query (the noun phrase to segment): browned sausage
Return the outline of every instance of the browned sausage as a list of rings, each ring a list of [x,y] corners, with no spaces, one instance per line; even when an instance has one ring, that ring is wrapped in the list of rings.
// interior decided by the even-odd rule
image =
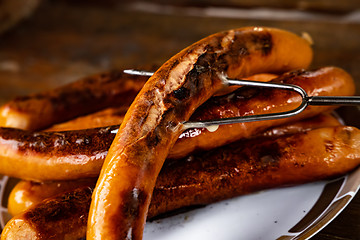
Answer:
[[[0,107],[0,126],[32,130],[39,130],[57,123],[65,121],[112,106],[117,107],[121,106],[120,110],[127,109],[148,78],[145,76],[137,76],[114,70],[114,71],[97,74],[60,87],[56,89],[46,91],[39,93],[26,96],[18,97]],[[95,127],[100,127],[120,124],[118,117],[119,110],[109,112],[116,118],[110,119],[104,119],[104,113],[96,115],[97,120],[91,120],[91,123],[96,123],[101,125]],[[65,130],[75,124],[79,124],[85,120],[89,121],[89,117],[78,121],[54,127],[57,129]],[[275,76],[271,74],[261,74],[248,78],[255,80],[262,80],[266,81]],[[77,129],[86,129],[86,124],[77,125]],[[103,121],[102,125],[99,121]]]
[[[110,133],[118,127],[110,127],[98,129],[67,132],[56,132],[52,133],[36,132],[0,128],[0,173],[19,178],[37,180],[56,180],[74,179],[97,176],[115,134]],[[193,120],[235,116],[239,116],[253,113],[255,114],[286,110],[294,107],[299,101],[296,95],[274,90],[243,88],[232,94],[211,99],[202,107],[196,111],[192,118]],[[271,121],[254,122],[241,124],[221,126],[216,132],[210,132],[205,129],[190,129],[181,134],[180,138],[173,147],[168,156],[169,158],[182,157],[195,150],[202,149],[206,150],[242,138],[247,138],[257,134],[271,127],[314,115],[333,108],[331,107],[310,107],[293,119],[289,118]],[[279,78],[282,82],[299,84],[307,90],[309,94],[320,95],[348,95],[353,93],[354,84],[348,74],[339,68],[327,67],[311,72],[304,71],[293,73],[285,74]]]
[[[58,88],[40,93],[22,97],[17,97],[0,108],[0,126],[32,130],[37,130],[45,128],[57,123],[65,121],[73,118],[79,116],[94,112],[107,107],[123,105],[128,106],[132,102],[136,95],[148,78],[144,76],[138,76],[126,74],[121,71],[112,71],[91,76]]]
[[[226,97],[220,97],[212,98],[200,107],[194,114],[190,120],[196,121],[249,115],[271,113],[291,110],[300,105],[301,97],[295,93],[281,90],[254,88],[247,88],[243,87]],[[320,112],[334,109],[331,106],[321,107],[310,106],[303,112],[291,118],[287,118],[269,121],[263,121],[247,123],[242,123],[234,125],[221,125],[215,132],[211,132],[206,129],[186,130],[180,137],[172,149],[169,156],[171,158],[178,158],[183,157],[196,150],[206,150],[223,145],[236,140],[249,137],[270,127],[316,115]],[[301,87],[307,92],[309,96],[315,96],[319,95],[326,96],[332,95],[337,96],[346,96],[355,94],[355,86],[352,77],[342,69],[334,67],[326,67],[313,71],[306,71],[302,70],[286,73],[273,81],[297,85]],[[222,138],[217,136],[227,136]]]
[[[279,72],[289,68],[289,63],[293,61],[298,54],[311,56],[312,52],[307,42],[293,34],[281,30],[266,28],[253,28],[249,27],[217,33],[195,43],[177,54],[160,67],[144,86],[131,105],[110,148],[104,163],[92,197],[86,236],[88,240],[97,239],[141,239],[151,197],[158,174],[171,148],[183,130],[183,122],[188,120],[196,108],[224,87],[223,77],[227,76],[231,78],[239,78],[262,72]]]
[[[91,114],[73,119],[66,122],[60,123],[51,127],[46,131],[64,131],[85,129],[94,128],[105,127],[113,125],[120,125],[129,106],[122,106],[118,107],[115,107],[107,109]],[[273,74],[268,74],[262,73],[264,74],[256,74],[251,76],[243,79],[267,82],[277,77],[277,75]]]
[[[183,207],[207,204],[224,199],[264,189],[295,184],[299,184],[341,175],[359,166],[360,162],[360,131],[352,127],[334,127],[314,130],[308,132],[274,138],[267,138],[241,141],[204,153],[195,155],[173,162],[166,162],[157,180],[149,210],[149,217]],[[13,218],[4,229],[3,236],[7,239],[28,239],[24,236],[39,237],[30,239],[48,239],[50,235],[55,239],[63,239],[65,235],[69,240],[85,236],[86,226],[85,220],[87,216],[90,203],[91,191],[88,187],[81,187],[74,191],[59,195],[40,204]]]
[[[96,178],[82,179],[70,181],[59,181],[43,182],[21,181],[14,187],[9,196],[8,201],[8,212],[14,216],[21,212],[45,199],[67,191],[72,190],[80,186],[90,186],[95,184]],[[268,130],[254,137],[272,137],[272,138],[290,134],[293,134],[319,128],[340,126],[341,124],[337,118],[329,114],[320,114],[318,116],[293,123],[276,127]]]

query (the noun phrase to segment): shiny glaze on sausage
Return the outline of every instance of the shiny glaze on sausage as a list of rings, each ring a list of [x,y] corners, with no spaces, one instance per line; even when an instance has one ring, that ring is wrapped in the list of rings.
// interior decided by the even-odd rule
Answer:
[[[301,133],[274,138],[262,138],[240,141],[210,151],[206,153],[196,154],[180,160],[165,163],[158,177],[151,202],[148,217],[152,217],[170,211],[184,207],[207,204],[233,197],[265,189],[304,183],[339,176],[359,166],[360,162],[360,130],[353,127],[340,126],[328,128],[322,128]],[[47,239],[51,235],[55,239],[63,239],[65,235],[70,239],[76,239],[80,236],[85,236],[86,226],[82,218],[87,218],[90,204],[92,183],[87,187],[82,186],[71,191],[49,199],[13,218],[4,229],[3,235],[11,239],[15,236],[38,236],[30,239]]]
[[[147,76],[134,75],[125,73],[121,70],[112,70],[114,71],[96,74],[76,81],[58,88],[26,96],[17,97],[0,107],[0,126],[4,127],[17,128],[31,130],[39,130],[54,125],[49,130],[53,131],[82,129],[100,127],[120,124],[122,120],[121,115],[125,115],[124,109],[127,109],[147,80]],[[262,81],[267,81],[274,77],[274,74],[262,74],[251,76],[248,79]],[[73,118],[102,110],[109,107],[112,109],[89,116],[73,120]],[[67,123],[59,124],[67,120],[71,120]],[[149,68],[154,70],[154,67]],[[105,116],[110,116],[110,119]]]
[[[0,161],[4,164],[0,164],[0,173],[19,178],[34,180],[58,180],[75,179],[89,177],[96,177],[107,154],[110,145],[115,135],[112,131],[119,127],[114,126],[105,128],[82,130],[67,132],[28,132],[20,130],[0,128]],[[288,110],[296,107],[300,100],[296,94],[272,89],[264,89],[242,88],[233,93],[211,99],[207,102],[194,113],[190,120],[197,120],[265,113]],[[220,126],[216,132],[210,132],[206,129],[189,129],[183,132],[169,153],[168,158],[179,158],[187,155],[194,151],[207,150],[243,138],[248,138],[262,132],[268,128],[312,116],[319,113],[333,109],[333,107],[310,107],[295,117],[270,121],[254,122],[232,125]],[[353,95],[354,87],[352,79],[346,72],[338,68],[327,67],[314,71],[298,71],[284,74],[274,81],[297,84],[305,88],[309,95]],[[24,165],[28,168],[20,168]],[[80,166],[82,170],[78,170]]]
[[[66,122],[60,123],[50,127],[45,131],[65,131],[85,129],[94,128],[105,127],[113,125],[120,125],[122,122],[125,114],[129,106],[123,105],[125,106],[115,107],[109,108],[95,113],[73,119]],[[256,74],[249,77],[243,78],[244,79],[267,82],[277,77],[279,75],[266,73]],[[138,83],[141,84],[141,82]]]
[[[142,239],[142,235],[152,194],[158,174],[171,148],[183,130],[183,122],[188,120],[195,110],[215,93],[224,87],[223,77],[237,78],[263,72],[276,72],[283,71],[289,67],[289,63],[297,58],[289,57],[298,53],[311,55],[312,51],[305,40],[285,31],[267,28],[243,28],[223,32],[212,35],[192,45],[178,53],[159,68],[144,86],[130,107],[110,148],[104,163],[92,197],[90,208],[86,238],[90,240],[95,239]]]
[[[251,115],[280,112],[294,109],[300,105],[301,99],[298,94],[288,91],[280,90],[243,87],[225,97],[214,97],[201,106],[194,114],[191,118],[192,121],[197,121]],[[309,106],[305,111],[293,117],[269,121],[262,121],[246,123],[242,123],[234,125],[221,125],[215,132],[211,132],[206,129],[190,129],[184,132],[171,151],[169,158],[178,158],[183,157],[194,151],[202,151],[211,149],[234,141],[243,138],[247,138],[265,130],[270,127],[313,116],[321,112],[328,111],[335,108],[332,106]],[[283,74],[272,82],[277,82],[297,85],[303,88],[309,96],[347,96],[355,94],[355,87],[353,79],[348,73],[341,69],[336,67],[326,67],[313,71],[299,70]],[[217,136],[227,136],[222,138]]]
[[[58,88],[43,92],[22,97],[18,97],[7,103],[0,108],[0,126],[32,130],[36,130],[43,129],[57,123],[69,120],[75,117],[98,111],[107,107],[123,105],[128,106],[132,102],[136,95],[148,78],[145,76],[137,76],[124,73],[121,71],[112,71],[87,77],[79,81],[74,82]]]
[[[0,128],[0,147],[1,151],[0,166],[0,172],[6,175],[19,178],[31,180],[57,180],[74,179],[98,176],[100,170],[109,148],[116,134],[110,132],[118,129],[118,125],[113,127],[101,128],[68,132],[31,132],[18,129],[8,128]]]
[[[270,113],[289,110],[294,108],[299,104],[300,98],[296,98],[297,94],[290,95],[286,92],[282,91],[275,91],[271,89],[258,89],[255,92],[253,88],[244,88],[239,90],[232,94],[211,99],[199,109],[194,114],[191,118],[192,121],[241,116],[256,114]],[[196,150],[207,150],[244,137],[248,137],[264,130],[272,126],[306,117],[313,116],[320,110],[316,107],[310,107],[305,112],[292,119],[283,119],[272,121],[265,121],[254,123],[246,123],[234,125],[225,125],[220,127],[217,132],[210,132],[206,128],[198,129],[189,129],[185,131],[170,152],[169,158],[180,158],[185,156]],[[355,87],[351,76],[342,69],[334,67],[326,67],[313,71],[307,71],[301,70],[285,74],[273,81],[299,85],[306,90],[308,94],[313,96],[320,95],[324,96],[331,95],[353,95],[355,91]],[[261,79],[268,79],[272,77],[271,75],[256,75],[248,79],[258,80]],[[331,107],[320,107],[322,112],[333,108]],[[220,136],[227,136],[227,139],[219,139]]]
[[[63,192],[69,191],[81,186],[94,186],[97,178],[88,178],[86,179],[81,179],[65,181],[37,182],[21,180],[12,190],[8,199],[8,212],[14,216],[47,198],[52,197]],[[276,127],[268,130],[253,137],[255,138],[259,137],[260,138],[270,137],[272,138],[308,131],[319,128],[340,126],[341,124],[337,118],[330,114],[321,114],[317,116],[300,121]],[[223,151],[220,147],[219,151]],[[170,164],[167,162],[166,166]],[[184,161],[183,159],[178,161]]]

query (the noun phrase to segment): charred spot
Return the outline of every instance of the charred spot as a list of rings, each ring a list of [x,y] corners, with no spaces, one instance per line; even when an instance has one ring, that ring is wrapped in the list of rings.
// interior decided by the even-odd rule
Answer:
[[[328,153],[333,151],[335,147],[334,144],[334,142],[330,140],[328,140],[324,142],[326,152],[328,152]]]
[[[264,32],[263,34],[255,34],[252,36],[252,40],[255,44],[256,45],[260,46],[260,49],[262,53],[262,55],[266,56],[270,54],[272,50],[273,46],[272,34]]]
[[[214,66],[218,58],[218,54],[214,52],[211,50],[208,51],[200,55],[194,65],[194,69],[199,75],[206,72],[213,70],[215,68],[217,68],[217,66]]]
[[[188,83],[187,89],[198,89],[202,87],[202,81],[199,80],[203,78],[203,76],[201,75],[208,74],[215,69],[211,66],[214,65],[216,58],[215,53],[211,53],[207,52],[199,56],[191,71],[190,70],[186,77],[188,79],[187,83]],[[191,91],[189,91],[189,95],[191,95]]]
[[[265,145],[261,146],[261,147],[258,153],[258,157],[261,162],[262,165],[265,166],[275,166],[278,164],[282,154],[280,148],[280,147],[277,142],[272,142],[272,143]]]
[[[33,224],[33,225],[44,239],[49,239],[54,236],[54,232],[58,231],[53,227],[59,223],[62,223],[64,228],[71,228],[82,225],[86,223],[87,215],[91,200],[91,191],[86,187],[80,187],[74,191],[62,194],[48,200],[46,200],[41,204],[25,212],[24,217],[26,220]],[[67,220],[75,216],[85,216],[79,221],[75,222]]]
[[[158,132],[156,128],[155,130],[152,134],[148,135],[147,140],[147,144],[149,148],[151,148],[158,145],[160,142],[161,141],[161,137],[160,137]]]
[[[198,72],[195,68],[189,72],[187,77],[194,86],[194,87],[198,88],[200,81],[199,83],[199,78],[200,72]]]
[[[182,87],[178,89],[173,91],[173,93],[174,97],[178,99],[179,100],[181,100],[189,98],[190,94],[190,90],[184,87]]]
[[[248,48],[244,43],[244,41],[240,40],[236,34],[234,37],[233,44],[231,46],[231,50],[224,56],[228,55],[232,57],[230,58],[234,58],[236,56],[246,56],[250,54]]]
[[[103,151],[109,147],[115,136],[115,134],[111,133],[111,130],[117,129],[117,126],[112,127],[73,131],[57,132],[33,132],[23,131],[8,129],[12,131],[0,131],[1,138],[7,137],[5,140],[16,141],[16,147],[19,152],[26,152],[30,151],[38,153],[46,153],[52,156],[61,156],[75,154],[79,154],[91,156],[96,152],[100,152]],[[8,136],[6,133],[12,134]]]
[[[217,59],[216,64],[217,67],[219,72],[226,72],[228,68],[229,64],[228,63],[227,58],[229,54],[223,54],[219,55]]]
[[[145,203],[147,199],[148,195],[144,190],[136,188],[124,193],[123,194],[124,203],[122,207],[122,211],[126,217],[131,218],[137,218],[140,213],[140,209]]]

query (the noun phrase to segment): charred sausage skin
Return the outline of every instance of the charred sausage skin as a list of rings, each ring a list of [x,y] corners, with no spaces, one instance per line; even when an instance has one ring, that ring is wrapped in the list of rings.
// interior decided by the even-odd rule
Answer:
[[[28,132],[14,129],[0,128],[0,161],[4,164],[0,164],[0,173],[19,178],[34,180],[63,180],[97,176],[113,139],[115,135],[112,131],[119,127],[112,127],[64,132]],[[299,102],[298,96],[287,92],[282,92],[272,89],[268,90],[262,89],[242,88],[231,94],[210,99],[193,114],[192,120],[197,120],[265,113],[288,110],[294,108]],[[205,129],[189,129],[182,133],[169,153],[168,158],[178,158],[183,157],[197,150],[207,150],[243,138],[247,138],[260,133],[269,128],[278,125],[309,117],[324,111],[332,109],[334,107],[310,107],[296,117],[270,121],[255,122],[220,126],[216,132],[210,132]],[[354,90],[354,84],[352,78],[344,71],[338,68],[327,67],[314,71],[298,71],[284,74],[274,81],[297,84],[305,88],[310,95],[352,95]],[[19,166],[27,166],[25,168]]]
[[[16,185],[11,192],[8,199],[8,210],[10,214],[15,215],[38,203],[47,198],[52,197],[63,192],[69,191],[81,186],[94,186],[97,178],[88,178],[86,179],[81,179],[65,181],[36,182],[23,180]],[[320,114],[318,116],[293,123],[276,127],[268,130],[254,137],[262,138],[269,137],[273,138],[292,134],[304,132],[319,128],[340,126],[341,124],[337,118],[329,114]],[[166,169],[166,166],[172,164],[166,163],[164,167]],[[220,147],[219,151],[223,151]],[[172,161],[171,159],[166,161]],[[180,162],[185,160],[179,160]],[[165,170],[165,175],[167,170]]]
[[[154,189],[154,196],[166,194],[167,203],[160,203],[161,199],[154,197],[152,201],[152,208],[156,209],[156,214],[162,213],[185,206],[206,204],[235,196],[284,185],[299,184],[339,176],[360,166],[360,132],[357,128],[345,126],[339,126],[330,128],[321,128],[302,133],[273,138],[247,140],[243,140],[221,147],[222,151],[215,149],[209,151],[201,155],[197,154],[190,158],[186,158],[188,162],[195,161],[191,163],[170,162],[171,168],[166,170],[171,179],[163,178],[160,173],[157,183],[159,187]],[[184,176],[183,172],[186,168],[190,169],[188,177]],[[181,199],[181,203],[171,196],[176,193],[176,198]],[[192,176],[198,172],[198,178]],[[171,187],[175,184],[179,187]],[[221,171],[217,172],[219,167]]]
[[[66,122],[60,123],[53,126],[45,131],[67,131],[85,129],[92,128],[105,127],[115,125],[120,125],[129,106],[124,103],[121,107],[114,107],[105,109],[95,113],[73,119]],[[256,74],[251,76],[243,79],[267,82],[277,77],[279,75],[266,73]],[[129,96],[129,94],[125,97],[130,98],[135,98],[135,96]],[[137,82],[142,87],[143,85],[141,81]]]
[[[276,29],[252,27],[226,31],[212,35],[192,45],[178,53],[159,68],[144,86],[130,107],[110,148],[94,191],[90,208],[86,239],[142,239],[142,234],[151,197],[157,176],[169,151],[183,130],[182,123],[188,120],[196,108],[224,87],[223,77],[238,78],[262,72],[282,72],[289,68],[290,62],[297,58],[290,57],[298,54],[311,56],[312,52],[307,42],[293,34]]]
[[[197,110],[192,117],[192,121],[197,121],[250,115],[281,112],[294,109],[300,105],[301,99],[299,95],[290,91],[244,87],[230,94],[226,97],[214,97],[201,106]],[[197,129],[195,134],[190,137],[180,138],[170,152],[169,158],[178,158],[183,157],[194,151],[202,151],[211,149],[234,141],[243,138],[247,138],[265,130],[270,127],[305,118],[314,116],[320,112],[327,111],[335,108],[332,106],[309,106],[305,111],[293,117],[269,121],[263,121],[219,126],[216,132],[212,133],[206,129]],[[347,96],[354,95],[355,91],[355,87],[353,79],[348,73],[341,69],[336,67],[326,67],[313,71],[298,70],[286,73],[272,81],[275,82],[298,85],[304,89],[309,96]],[[195,131],[190,129],[184,132],[182,136],[189,136],[188,132]],[[226,136],[226,138],[220,138],[216,136]]]
[[[1,157],[0,172],[6,175],[35,181],[44,180],[60,180],[93,177],[98,175],[109,148],[115,136],[112,131],[118,129],[118,126],[104,128],[74,131],[70,132],[31,132],[18,129],[8,128],[0,128],[0,139]]]
[[[243,140],[200,154],[196,154],[180,160],[171,162],[166,162],[158,177],[151,202],[148,217],[153,216],[187,206],[208,204],[221,200],[269,188],[299,184],[341,175],[359,166],[360,162],[360,130],[352,127],[340,126],[328,128],[322,128],[301,133],[273,138],[261,138],[250,140]],[[7,239],[14,239],[13,236],[36,236],[40,238],[22,238],[25,239],[47,239],[52,236],[56,239],[62,239],[65,235],[70,239],[77,239],[85,234],[86,223],[82,220],[87,217],[91,199],[91,183],[89,187],[83,186],[45,201],[13,218],[7,225],[2,236]],[[46,219],[49,223],[44,225]]]
[[[7,103],[0,108],[0,126],[5,127],[17,128],[31,130],[38,130],[43,129],[57,123],[69,120],[79,116],[95,112],[106,107],[125,105],[130,105],[136,95],[148,78],[145,76],[136,76],[113,70],[113,71],[94,75],[58,88],[43,92],[22,97],[18,97]]]

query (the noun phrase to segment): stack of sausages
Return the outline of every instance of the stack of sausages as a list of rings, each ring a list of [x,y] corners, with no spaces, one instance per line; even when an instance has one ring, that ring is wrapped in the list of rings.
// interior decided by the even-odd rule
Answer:
[[[152,77],[130,75],[120,71],[116,71],[95,75],[47,92],[16,98],[0,108],[0,173],[22,179],[15,187],[9,197],[9,212],[15,216],[7,224],[1,235],[1,239],[80,239],[86,236],[86,239],[141,239],[146,219],[184,207],[207,204],[264,189],[308,182],[343,175],[360,165],[360,131],[354,127],[344,126],[331,113],[333,106],[312,106],[294,117],[276,120],[245,123],[219,126],[215,131],[208,129],[184,129],[183,122],[190,120],[195,121],[279,112],[293,109],[301,103],[301,97],[295,93],[276,89],[265,89],[249,87],[229,89],[224,81],[226,77],[295,84],[301,87],[311,96],[354,95],[355,89],[351,76],[343,70],[336,67],[324,67],[313,71],[305,70],[311,64],[312,52],[309,42],[294,34],[274,28],[248,27],[218,33],[205,38],[183,50],[169,60],[156,71]]]

